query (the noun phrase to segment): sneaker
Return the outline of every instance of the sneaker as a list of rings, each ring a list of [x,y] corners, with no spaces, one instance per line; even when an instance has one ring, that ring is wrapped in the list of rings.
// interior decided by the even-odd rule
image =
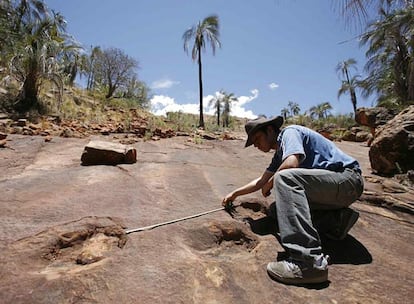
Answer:
[[[348,208],[344,208],[339,210],[338,210],[337,214],[335,218],[336,222],[333,228],[326,232],[325,233],[326,236],[331,239],[336,240],[344,240],[350,230],[354,225],[357,221],[359,217],[359,213],[356,211],[352,209]]]
[[[298,261],[291,259],[276,262],[272,262],[268,263],[267,267],[267,271],[270,276],[274,279],[282,283],[289,284],[299,285],[306,284],[314,284],[323,283],[328,280],[328,256],[320,255],[313,263],[309,263]]]

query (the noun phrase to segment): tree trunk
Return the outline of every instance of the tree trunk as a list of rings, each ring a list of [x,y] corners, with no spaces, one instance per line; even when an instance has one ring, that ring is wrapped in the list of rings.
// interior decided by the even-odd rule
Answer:
[[[414,59],[412,59],[409,66],[408,71],[408,78],[407,76],[408,84],[408,94],[407,98],[408,100],[408,104],[412,103],[414,100]]]
[[[76,79],[77,73],[77,66],[78,65],[74,64],[71,66],[70,73],[69,82],[69,86],[73,87],[75,79]]]
[[[201,53],[201,47],[198,52],[198,57],[199,75],[199,100],[200,110],[199,127],[204,129],[205,125],[204,126],[203,111],[203,93],[202,76],[202,72]]]
[[[108,98],[109,100],[110,96],[111,98],[116,89],[116,86],[109,85],[108,92],[105,97],[107,100]]]
[[[220,104],[218,100],[217,103],[218,101],[217,112],[217,126],[220,126]]]
[[[29,73],[26,78],[24,82],[23,87],[20,93],[19,92],[18,100],[16,105],[16,109],[20,112],[25,112],[31,109],[36,107],[38,110],[38,100],[37,96],[38,94],[37,81],[37,77],[35,73]]]
[[[351,101],[353,106],[354,114],[356,114],[357,100],[357,98],[354,90],[351,86],[350,91],[351,97]]]

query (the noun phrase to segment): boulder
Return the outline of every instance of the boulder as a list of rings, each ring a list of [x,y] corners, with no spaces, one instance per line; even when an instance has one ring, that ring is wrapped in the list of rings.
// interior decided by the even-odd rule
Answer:
[[[19,119],[16,123],[17,126],[21,127],[25,127],[27,124],[27,119]]]
[[[358,142],[363,142],[367,141],[370,137],[370,134],[368,132],[364,131],[360,131],[356,133],[355,141]]]
[[[342,137],[342,140],[347,141],[356,141],[356,134],[349,130],[345,131]]]
[[[108,165],[127,164],[131,164],[136,162],[136,149],[132,147],[117,143],[101,141],[90,141],[85,147],[81,157],[82,165]]]
[[[414,169],[414,105],[408,107],[384,125],[380,127],[371,145],[369,152],[369,156],[371,167],[376,173],[384,175],[392,175],[396,173],[403,173]]]
[[[384,124],[395,116],[395,111],[388,109],[384,107],[379,107],[367,108],[361,107],[363,108],[358,108],[355,117],[356,122],[361,125],[367,126],[371,128],[375,128],[379,126]]]
[[[394,117],[396,113],[394,110],[388,109],[384,107],[380,107],[366,108],[362,107],[357,109],[355,116],[355,120],[358,124],[369,127],[372,137],[367,138],[368,142],[368,146],[371,146],[373,137],[375,136],[375,129],[379,126],[384,125],[388,121]]]

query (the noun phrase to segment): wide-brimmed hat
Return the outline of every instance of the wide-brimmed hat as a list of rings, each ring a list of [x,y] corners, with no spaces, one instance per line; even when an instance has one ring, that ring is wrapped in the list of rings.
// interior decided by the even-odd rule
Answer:
[[[245,130],[248,136],[245,146],[246,147],[247,147],[253,144],[252,138],[254,133],[260,129],[269,125],[272,125],[276,127],[276,129],[280,129],[283,123],[283,117],[281,116],[276,116],[278,117],[270,118],[261,117],[248,121],[245,125]]]

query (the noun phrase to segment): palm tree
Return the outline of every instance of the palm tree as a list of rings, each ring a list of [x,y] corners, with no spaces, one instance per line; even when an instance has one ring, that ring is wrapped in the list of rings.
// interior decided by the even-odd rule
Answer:
[[[15,11],[10,1],[1,1],[0,4],[0,66],[5,67],[7,66],[7,58],[6,58],[12,47],[13,41],[18,40],[14,28],[13,18],[10,18]]]
[[[203,93],[202,72],[202,68],[201,51],[206,49],[206,45],[209,43],[211,46],[214,56],[216,47],[221,47],[221,43],[219,40],[219,21],[218,16],[212,15],[207,17],[196,25],[192,26],[192,27],[185,31],[182,37],[184,41],[184,49],[188,54],[189,47],[189,43],[193,40],[192,55],[192,60],[195,61],[197,60],[199,69],[199,96],[200,112],[199,127],[204,129],[203,106]]]
[[[285,118],[283,119],[286,120],[288,115],[289,115],[290,111],[288,108],[284,107],[281,111],[281,115]]]
[[[369,12],[371,7],[375,6],[378,10],[383,8],[392,9],[402,9],[406,8],[413,7],[414,1],[412,0],[343,0],[335,2],[339,8],[340,12],[351,24],[354,19],[358,22],[362,27],[369,17]]]
[[[325,103],[321,103],[323,104],[321,105],[324,117],[327,118],[330,114],[330,110],[332,110],[332,107],[330,103],[328,102],[323,102]]]
[[[298,115],[300,112],[300,108],[298,103],[291,101],[288,102],[288,107],[290,108],[290,112],[292,116]]]
[[[368,61],[365,67],[369,74],[364,82],[365,86],[365,94],[368,95],[374,91],[378,93],[380,101],[393,100],[398,104],[403,106],[411,103],[414,99],[414,37],[412,34],[414,30],[414,10],[411,9],[395,11],[389,13],[384,10],[381,11],[380,18],[376,21],[370,24],[367,32],[362,35],[361,40],[361,44],[368,45],[368,49],[366,53]]]
[[[325,102],[320,104],[319,104],[310,108],[310,115],[313,119],[315,115],[316,116],[320,119],[326,118],[328,116],[328,112],[332,109],[332,107],[329,102]]]
[[[227,93],[225,91],[222,99],[223,105],[223,114],[222,112],[223,120],[223,127],[228,127],[230,123],[230,118],[231,108],[232,102],[236,102],[238,100],[237,99],[233,93]]]
[[[38,101],[38,95],[39,89],[43,81],[47,80],[55,84],[58,89],[58,104],[63,93],[63,84],[61,72],[62,70],[61,61],[65,53],[69,51],[77,48],[65,31],[66,22],[62,15],[49,10],[43,1],[39,0],[23,0],[19,1],[4,1],[9,4],[9,22],[7,26],[11,26],[13,34],[10,38],[8,44],[7,59],[9,63],[10,74],[17,80],[21,82],[22,86],[15,105],[16,109],[23,112],[35,108],[40,111],[40,104]]]
[[[350,71],[351,68],[356,69],[356,60],[352,58],[348,59],[348,60],[340,62],[336,67],[336,72],[342,74],[340,75],[346,79],[342,79],[342,84],[338,92],[338,99],[342,95],[347,92],[350,94],[353,107],[354,113],[356,113],[357,99],[355,92],[359,85],[359,80],[358,82],[359,75],[351,76]]]
[[[20,81],[24,83],[17,100],[16,107],[19,111],[26,111],[32,108],[39,110],[38,96],[39,88],[43,80],[46,79],[52,82],[56,85],[60,92],[58,102],[63,92],[63,83],[61,75],[59,74],[60,68],[59,61],[60,55],[64,51],[65,47],[64,43],[65,39],[61,32],[63,25],[62,20],[59,15],[54,14],[52,18],[48,17],[28,23],[22,23],[22,39],[16,46],[16,50],[11,62],[11,73]]]
[[[212,105],[216,109],[217,121],[217,126],[221,125],[220,124],[220,119],[221,107],[223,102],[223,98],[225,94],[224,90],[221,90],[217,95],[210,100],[210,106]]]
[[[85,54],[81,55],[79,67],[80,67],[80,76],[86,76],[87,78],[86,89],[90,91],[94,89],[96,82],[96,74],[98,69],[97,67],[98,57],[99,59],[102,55],[102,51],[100,47],[98,46],[94,46],[96,47],[91,46],[89,54]]]

